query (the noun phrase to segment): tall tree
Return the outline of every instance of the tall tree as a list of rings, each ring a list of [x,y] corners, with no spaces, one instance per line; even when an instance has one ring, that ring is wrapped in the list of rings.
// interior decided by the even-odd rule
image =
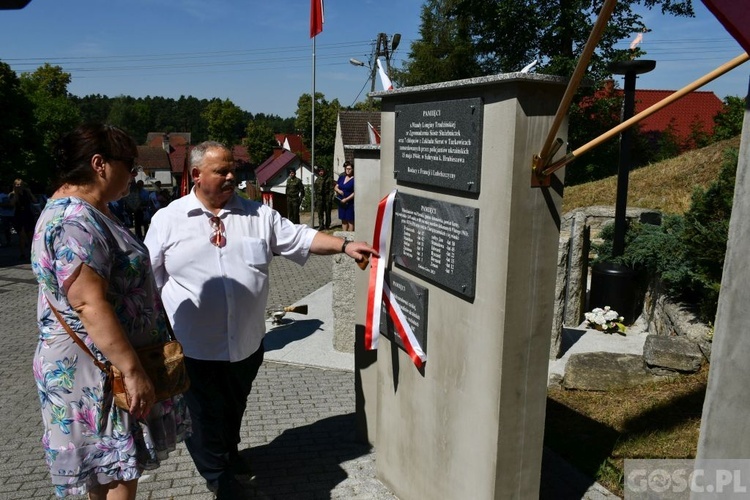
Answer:
[[[13,179],[17,177],[27,177],[26,165],[32,151],[36,132],[33,127],[33,105],[22,91],[19,78],[7,63],[0,62],[0,108],[3,116],[0,120],[0,191],[7,193],[12,185]]]
[[[153,121],[151,116],[152,108],[142,99],[138,99],[128,96],[119,96],[113,99],[109,114],[106,121],[121,128],[130,134],[139,143],[144,143]]]
[[[469,0],[426,0],[422,8],[420,39],[412,43],[409,57],[402,70],[396,73],[395,78],[400,84],[413,85],[517,71],[534,59],[538,60],[537,72],[567,76],[571,74],[588,38],[602,5],[602,0],[525,0],[503,1]],[[641,54],[639,50],[615,49],[615,43],[649,29],[633,8],[638,4],[650,9],[659,7],[664,14],[679,16],[693,16],[692,0],[635,0],[628,2],[618,2],[591,61],[588,77],[598,81],[611,74],[607,68],[609,62]]]
[[[253,120],[248,123],[245,136],[242,143],[246,146],[253,164],[258,165],[270,157],[276,144],[274,132],[267,123],[261,120]]]
[[[52,154],[54,146],[60,137],[80,123],[81,117],[78,109],[70,98],[67,87],[70,82],[70,74],[63,71],[61,67],[46,64],[32,73],[23,74],[20,78],[22,90],[33,106],[33,125],[39,139],[35,145],[35,150],[26,165],[29,182],[35,183],[39,186],[46,186],[51,179],[54,163]]]
[[[207,122],[209,138],[223,143],[230,147],[240,143],[246,127],[248,120],[245,112],[228,99],[223,101],[215,99],[210,101],[202,114],[202,118]]]
[[[342,108],[337,98],[330,102],[325,99],[324,94],[316,92],[315,123],[315,164],[324,166],[331,165],[333,161],[338,114]],[[299,97],[295,123],[298,130],[302,131],[303,136],[309,147],[311,147],[312,124],[312,102],[310,94],[306,93]]]
[[[714,129],[714,136],[715,140],[721,140],[735,137],[741,133],[746,109],[746,99],[738,96],[727,96],[724,100],[724,105],[722,110],[713,118],[715,126]]]
[[[457,10],[458,0],[427,0],[423,6],[421,14],[420,39],[412,43],[408,59],[401,70],[396,69],[392,70],[394,78],[401,86],[408,86],[480,76],[482,70],[471,32],[472,20],[470,16],[460,15]]]

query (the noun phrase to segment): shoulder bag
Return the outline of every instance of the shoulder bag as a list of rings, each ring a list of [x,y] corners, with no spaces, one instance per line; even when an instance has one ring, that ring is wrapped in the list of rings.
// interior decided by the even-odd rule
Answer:
[[[167,325],[170,341],[154,344],[135,349],[141,364],[154,385],[156,396],[156,401],[162,401],[183,393],[189,388],[190,383],[185,364],[182,346],[176,339],[168,319]],[[124,382],[123,373],[109,362],[103,363],[97,359],[89,349],[64,320],[54,306],[49,304],[52,311],[75,343],[89,355],[100,370],[107,374],[108,384],[111,388],[115,405],[123,410],[129,410],[131,401]]]

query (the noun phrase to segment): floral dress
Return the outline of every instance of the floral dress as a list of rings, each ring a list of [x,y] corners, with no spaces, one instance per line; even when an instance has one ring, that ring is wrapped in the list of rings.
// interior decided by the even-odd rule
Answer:
[[[138,478],[144,470],[155,468],[190,431],[190,421],[182,395],[156,404],[145,421],[139,421],[112,403],[112,395],[104,392],[106,376],[95,365],[89,355],[76,345],[50,309],[50,302],[100,361],[107,361],[89,336],[79,318],[69,305],[62,284],[84,263],[108,281],[107,297],[133,346],[138,347],[167,339],[166,318],[156,287],[146,249],[127,229],[82,200],[72,197],[51,200],[44,209],[36,226],[32,248],[32,268],[39,285],[37,313],[40,336],[33,362],[33,371],[40,401],[44,426],[42,441],[57,496],[86,494],[92,487],[114,481],[125,481]]]

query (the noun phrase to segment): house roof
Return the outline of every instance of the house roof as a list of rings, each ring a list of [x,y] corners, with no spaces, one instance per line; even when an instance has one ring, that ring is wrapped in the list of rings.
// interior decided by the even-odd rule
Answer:
[[[258,184],[262,186],[295,161],[298,157],[290,151],[283,150],[283,152],[277,156],[273,155],[270,157],[255,169],[255,174],[258,181]]]
[[[682,139],[688,138],[691,133],[691,125],[696,122],[702,123],[704,133],[712,134],[714,126],[713,118],[723,107],[723,102],[711,91],[694,91],[672,103],[642,121],[641,126],[641,131],[663,131],[672,123],[676,134]],[[640,112],[674,93],[674,91],[666,90],[636,90],[635,97],[635,113]]]
[[[236,162],[250,163],[250,158],[248,150],[246,146],[242,145],[236,145],[232,147],[232,153],[234,158]]]
[[[370,140],[368,122],[380,133],[381,127],[381,113],[374,111],[339,111],[339,122],[342,142],[345,147],[345,160],[353,161],[354,152],[346,148],[346,146],[357,145],[366,145],[370,144]]]
[[[693,91],[644,119],[639,124],[641,132],[665,131],[671,125],[679,140],[684,143],[690,139],[693,123],[701,123],[703,132],[713,134],[714,124],[713,117],[723,109],[723,102],[711,91]],[[674,93],[674,90],[660,90],[636,89],[634,98],[635,102],[635,114],[639,113]],[[613,89],[613,83],[609,80],[604,87],[595,93],[595,98],[599,98],[614,94],[621,98],[624,94],[623,89]]]
[[[138,165],[146,169],[156,169],[173,171],[169,155],[161,147],[141,146],[137,146],[138,154]]]
[[[307,164],[309,164],[311,160],[311,153],[305,145],[302,136],[298,134],[275,134],[276,142],[282,147],[293,153],[298,154],[301,159]]]
[[[182,173],[185,165],[187,164],[189,151],[193,147],[188,144],[181,145],[175,146],[169,156],[172,166],[172,171],[175,172]]]
[[[168,136],[170,146],[174,147],[191,143],[191,133],[187,132],[171,132],[167,133],[163,132],[148,132],[145,145],[157,147],[162,147],[165,136]]]

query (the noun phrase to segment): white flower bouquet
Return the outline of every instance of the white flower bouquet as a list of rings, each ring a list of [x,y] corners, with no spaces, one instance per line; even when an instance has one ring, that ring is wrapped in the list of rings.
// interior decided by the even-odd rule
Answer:
[[[617,311],[612,310],[608,305],[603,308],[595,308],[590,312],[583,314],[587,322],[587,327],[601,331],[605,333],[619,333],[624,334],[625,330],[625,327],[623,323],[624,318],[617,313]]]

